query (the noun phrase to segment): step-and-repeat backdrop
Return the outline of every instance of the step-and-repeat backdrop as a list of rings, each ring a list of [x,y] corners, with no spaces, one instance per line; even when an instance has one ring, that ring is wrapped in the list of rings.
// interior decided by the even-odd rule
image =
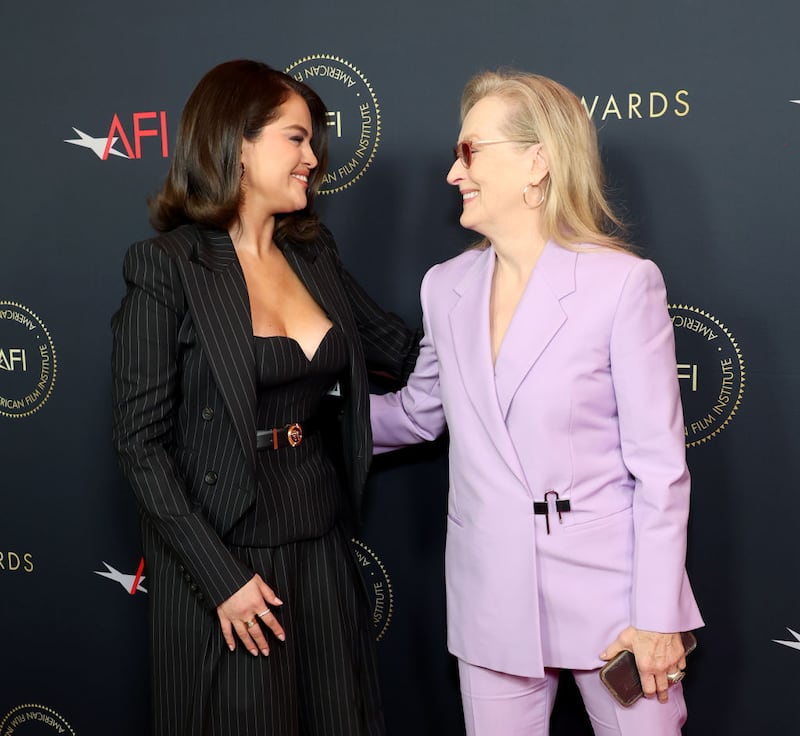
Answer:
[[[121,261],[128,244],[149,234],[145,202],[164,178],[182,105],[202,73],[223,60],[247,57],[265,61],[313,85],[328,105],[332,157],[319,206],[351,270],[382,304],[419,323],[418,283],[429,266],[458,253],[472,238],[458,226],[459,196],[444,182],[459,126],[458,103],[464,82],[476,71],[510,65],[551,76],[576,91],[598,128],[613,195],[637,242],[665,273],[677,343],[689,461],[694,483],[688,566],[707,623],[687,676],[688,734],[795,734],[800,728],[797,694],[800,659],[800,500],[796,433],[800,409],[800,224],[800,7],[796,2],[580,0],[548,4],[524,0],[376,3],[351,0],[290,3],[147,0],[122,6],[86,0],[79,3],[4,3],[0,13],[2,219],[4,227],[0,255],[0,736],[49,734],[141,736],[147,732],[148,695],[145,622],[148,580],[142,568],[133,499],[117,468],[110,441],[110,317],[122,297]],[[365,528],[353,543],[372,594],[389,733],[445,736],[464,732],[454,664],[445,647],[443,559],[447,478],[445,442],[376,461],[369,486]],[[554,734],[589,734],[566,679],[554,717]]]

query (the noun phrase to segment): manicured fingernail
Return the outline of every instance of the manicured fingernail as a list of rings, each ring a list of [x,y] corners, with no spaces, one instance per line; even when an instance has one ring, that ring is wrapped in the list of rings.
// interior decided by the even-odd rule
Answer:
[[[283,642],[286,640],[285,634],[282,633],[277,636],[278,639]]]
[[[235,649],[235,645],[233,644],[228,645],[229,651],[233,652]]]
[[[269,656],[269,652],[270,653],[268,648],[265,648],[261,650],[261,653],[265,656]]]
[[[283,601],[276,597],[274,600],[274,604],[279,605],[283,605]]]
[[[251,649],[250,652],[253,656],[258,656],[258,650],[256,649]]]

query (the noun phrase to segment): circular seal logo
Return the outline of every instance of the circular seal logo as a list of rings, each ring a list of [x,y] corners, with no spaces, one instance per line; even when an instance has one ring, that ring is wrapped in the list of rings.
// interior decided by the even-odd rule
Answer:
[[[328,168],[320,189],[320,194],[331,194],[347,188],[362,176],[373,160],[380,138],[380,112],[378,102],[370,83],[357,67],[339,57],[326,54],[315,54],[293,62],[284,71],[299,81],[309,84],[320,96],[328,107],[327,120],[329,136],[329,159]]]
[[[37,704],[24,704],[11,709],[0,721],[0,736],[11,736],[15,734],[19,736],[36,736],[55,733],[76,736],[75,732],[62,716],[53,710],[45,706]]]
[[[686,445],[690,447],[700,445],[718,434],[731,421],[741,402],[745,383],[744,363],[736,340],[724,325],[706,311],[686,305],[668,305],[675,333],[678,376],[684,413]]]
[[[42,407],[52,392],[56,374],[56,352],[49,332],[39,317],[32,311],[19,303],[0,300],[0,416],[18,418],[29,416]]]
[[[372,620],[377,632],[375,641],[381,641],[390,623],[393,609],[393,594],[390,580],[384,567],[377,555],[366,545],[361,540],[351,539],[359,567],[372,601]]]

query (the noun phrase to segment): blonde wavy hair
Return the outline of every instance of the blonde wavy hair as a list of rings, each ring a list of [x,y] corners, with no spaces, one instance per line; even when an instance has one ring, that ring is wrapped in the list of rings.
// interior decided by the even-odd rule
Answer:
[[[559,83],[544,76],[512,70],[479,73],[467,82],[461,101],[461,118],[462,122],[473,106],[483,98],[491,96],[509,102],[510,114],[501,127],[509,138],[542,144],[549,167],[549,182],[543,182],[545,197],[542,207],[543,224],[548,235],[562,246],[574,248],[580,244],[595,244],[618,250],[631,252],[635,249],[623,239],[624,225],[613,211],[605,195],[605,177],[600,156],[595,126],[576,95]],[[487,246],[489,241],[485,238],[477,246]]]

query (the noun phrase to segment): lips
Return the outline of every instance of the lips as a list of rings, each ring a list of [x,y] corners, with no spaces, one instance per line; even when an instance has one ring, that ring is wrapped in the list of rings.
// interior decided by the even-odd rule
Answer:
[[[302,183],[307,186],[308,184],[308,175],[304,174],[296,173],[292,173],[291,177],[296,179]]]

